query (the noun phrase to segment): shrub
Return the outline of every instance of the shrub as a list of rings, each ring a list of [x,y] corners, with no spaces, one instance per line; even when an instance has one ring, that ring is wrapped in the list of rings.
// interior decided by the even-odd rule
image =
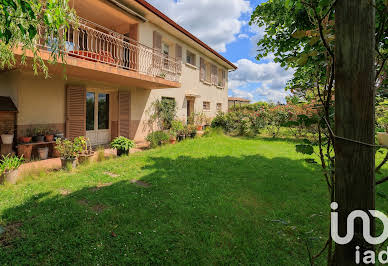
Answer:
[[[148,123],[153,126],[155,122],[156,122],[159,129],[164,130],[168,130],[172,127],[172,123],[176,117],[177,111],[176,101],[173,99],[164,98],[160,100],[158,99],[152,103],[149,111],[147,112],[150,112],[150,117]]]
[[[206,137],[210,137],[224,135],[224,132],[222,128],[220,127],[207,127],[205,131],[203,136]]]
[[[24,158],[22,157],[19,158],[19,157],[13,155],[13,156],[8,155],[6,156],[2,156],[2,158],[0,161],[0,175],[4,173],[12,171],[18,169],[24,161]]]
[[[149,134],[146,139],[149,143],[150,141],[150,146],[151,148],[155,148],[162,145],[168,141],[170,137],[169,136],[166,132],[162,131],[156,131]]]
[[[211,125],[212,128],[221,128],[225,130],[226,132],[228,122],[227,121],[226,115],[223,113],[221,112],[217,114],[216,117],[212,120]]]
[[[173,120],[171,124],[170,134],[173,138],[175,136],[184,134],[184,125],[182,121],[178,120]]]
[[[135,145],[134,141],[131,140],[122,136],[116,138],[111,142],[110,146],[114,149],[125,151],[128,151],[135,146]]]
[[[59,138],[56,141],[56,148],[59,153],[60,153],[60,157],[64,159],[75,159],[81,153],[85,153],[87,150],[87,141],[88,141],[85,137],[81,136],[74,139],[74,141],[73,141],[66,139],[63,140]]]

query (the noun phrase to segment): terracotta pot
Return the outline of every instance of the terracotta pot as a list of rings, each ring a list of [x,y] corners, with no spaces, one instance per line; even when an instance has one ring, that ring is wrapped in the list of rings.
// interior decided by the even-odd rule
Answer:
[[[46,142],[52,142],[54,139],[54,135],[46,135],[45,138]]]
[[[23,156],[23,157],[26,161],[30,161],[31,159],[32,149],[32,145],[18,145],[18,155],[19,157]]]
[[[20,137],[19,140],[21,143],[30,143],[32,141],[32,137]]]
[[[176,142],[176,138],[170,138],[170,144],[175,144]]]
[[[40,160],[47,160],[48,158],[48,154],[49,148],[47,147],[43,147],[45,148],[38,148],[38,152]]]
[[[12,134],[2,134],[1,137],[2,143],[6,145],[11,145],[13,142],[14,135]]]
[[[55,143],[52,148],[52,155],[50,155],[54,158],[59,158],[60,157],[60,153],[59,152],[56,148],[56,147]]]
[[[67,168],[68,166],[72,169],[76,168],[77,164],[77,158],[61,158],[61,162],[62,168],[63,169]]]
[[[203,127],[204,126],[197,126],[197,131],[202,131]]]

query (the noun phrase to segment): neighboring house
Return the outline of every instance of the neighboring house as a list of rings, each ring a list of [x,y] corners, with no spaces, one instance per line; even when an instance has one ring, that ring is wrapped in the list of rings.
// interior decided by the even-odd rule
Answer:
[[[228,111],[228,72],[237,69],[234,65],[219,54],[144,0],[70,0],[70,4],[76,11],[79,17],[79,27],[70,29],[66,35],[66,68],[60,63],[49,66],[50,79],[34,76],[31,67],[19,66],[13,71],[0,70],[0,96],[7,96],[12,98],[18,110],[17,123],[17,136],[23,135],[27,129],[39,127],[54,128],[65,133],[68,138],[84,135],[90,138],[93,145],[107,144],[115,137],[120,135],[140,141],[149,133],[146,126],[148,118],[147,110],[152,102],[163,97],[174,99],[177,103],[179,119],[185,121],[192,112],[203,112],[208,116],[213,118],[219,110]],[[47,41],[41,38],[41,54],[44,59],[49,59],[50,49],[45,45]],[[20,57],[21,51],[15,53]]]
[[[228,99],[228,103],[229,109],[235,107],[240,107],[244,105],[250,104],[250,100],[242,98],[233,97],[229,97]]]

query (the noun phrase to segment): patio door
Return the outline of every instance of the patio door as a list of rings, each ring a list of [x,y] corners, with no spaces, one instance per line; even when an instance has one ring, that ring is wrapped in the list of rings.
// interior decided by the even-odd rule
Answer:
[[[98,145],[102,145],[107,144],[111,141],[110,118],[110,94],[106,92],[98,90],[91,90],[87,91],[86,98],[86,136],[90,139],[92,146]]]

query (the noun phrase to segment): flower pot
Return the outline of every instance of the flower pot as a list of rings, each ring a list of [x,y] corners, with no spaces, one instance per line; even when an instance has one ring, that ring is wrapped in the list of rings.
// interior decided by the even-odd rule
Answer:
[[[125,150],[118,149],[117,152],[117,156],[120,156],[129,155],[129,150],[125,151]]]
[[[2,134],[1,137],[2,143],[6,145],[11,145],[13,142],[14,135],[12,134]]]
[[[18,145],[18,155],[19,157],[23,156],[23,157],[26,161],[30,161],[31,159],[32,149],[32,145]]]
[[[170,144],[175,144],[176,142],[176,138],[170,138]]]
[[[59,152],[56,148],[56,144],[53,144],[52,151],[52,155],[50,155],[54,158],[59,158],[60,157],[60,153]]]
[[[54,135],[46,135],[45,138],[46,142],[52,142],[54,139]]]
[[[44,142],[44,136],[34,136],[32,139],[33,141],[39,143],[40,142]]]
[[[4,180],[8,183],[12,184],[16,184],[16,183],[19,179],[19,173],[18,169],[16,169],[5,173],[4,176]]]
[[[177,138],[178,142],[183,141],[185,139],[185,135],[178,135]]]
[[[64,138],[64,134],[62,133],[59,133],[55,134],[55,139],[59,139],[57,138],[62,139]]]
[[[387,147],[388,147],[388,133],[382,132],[378,132],[377,134],[377,138],[380,145]]]
[[[32,137],[20,137],[20,139],[19,139],[21,143],[30,143],[32,141]]]
[[[202,131],[203,130],[203,126],[197,126],[197,131]]]
[[[49,147],[48,149],[48,147],[43,147],[45,148],[38,148],[38,152],[40,160],[47,160],[48,156]]]
[[[68,166],[71,170],[72,169],[76,168],[77,164],[77,159],[75,158],[61,158],[61,163],[62,169],[66,169]]]

